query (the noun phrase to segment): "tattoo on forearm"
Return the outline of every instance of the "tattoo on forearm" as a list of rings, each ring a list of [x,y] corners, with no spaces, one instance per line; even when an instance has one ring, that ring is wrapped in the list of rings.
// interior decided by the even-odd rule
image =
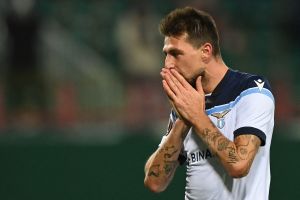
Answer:
[[[238,162],[239,160],[238,155],[237,157],[236,151],[234,147],[229,147],[228,150],[228,156],[229,160],[226,162],[233,164]]]
[[[164,159],[166,160],[171,159],[174,155],[174,154],[178,152],[177,148],[176,150],[175,147],[174,145],[170,147],[166,147],[160,151],[164,151],[165,152],[164,155]]]
[[[165,163],[164,167],[164,171],[166,176],[170,176],[172,173],[172,172],[176,165],[177,161],[167,161],[163,162]]]
[[[178,154],[177,154],[179,150],[173,145],[172,146],[168,146],[160,149],[158,152],[163,158],[163,163],[161,164],[152,165],[149,170],[148,176],[160,177],[162,174],[168,177],[171,175],[175,168],[178,161],[177,162],[178,156]]]
[[[233,164],[238,162],[241,160],[245,160],[249,159],[248,164],[249,165],[251,165],[252,161],[253,161],[254,157],[250,157],[258,148],[260,144],[255,140],[252,136],[248,135],[243,136],[243,142],[244,144],[236,146],[229,140],[226,138],[217,130],[206,128],[201,131],[202,138],[216,155],[219,156],[220,153],[225,152],[227,155],[228,160],[225,162]],[[250,145],[254,146],[254,149],[253,147],[249,148]]]
[[[215,132],[207,128],[206,127],[203,131],[204,139],[207,143],[211,143],[212,142],[214,144],[216,144],[216,142],[218,139],[219,138],[222,136],[221,134],[215,131]]]
[[[218,151],[222,151],[226,149],[228,147],[229,143],[228,139],[224,138],[220,138],[222,139],[218,140],[218,146],[217,147]]]
[[[148,176],[150,176],[159,177],[160,173],[160,169],[159,171],[160,165],[158,164],[156,165],[152,165],[149,170]]]

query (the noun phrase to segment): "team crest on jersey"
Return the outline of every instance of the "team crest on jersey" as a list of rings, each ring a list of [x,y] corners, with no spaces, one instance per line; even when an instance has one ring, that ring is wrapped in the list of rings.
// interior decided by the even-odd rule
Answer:
[[[227,113],[229,113],[231,109],[226,109],[228,110],[222,111],[224,112],[214,113],[210,115],[217,118],[217,127],[221,129],[225,126],[225,118],[224,118]]]

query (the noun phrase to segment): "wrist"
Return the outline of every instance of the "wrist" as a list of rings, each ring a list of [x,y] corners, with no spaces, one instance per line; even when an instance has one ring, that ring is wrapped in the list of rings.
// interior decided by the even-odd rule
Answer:
[[[188,132],[191,127],[191,126],[184,121],[180,119],[177,119],[175,122],[174,126],[174,130],[176,130],[175,132],[181,135],[181,138],[185,138],[185,136],[186,136]]]
[[[195,117],[190,121],[191,125],[191,126],[196,127],[202,124],[207,124],[204,122],[209,122],[210,120],[206,113],[204,112],[200,114]]]

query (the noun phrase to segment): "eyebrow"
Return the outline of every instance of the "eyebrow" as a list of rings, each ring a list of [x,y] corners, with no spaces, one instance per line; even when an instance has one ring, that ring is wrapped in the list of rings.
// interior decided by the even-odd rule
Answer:
[[[176,48],[170,48],[172,49],[164,50],[163,51],[164,54],[170,53],[168,54],[174,54],[172,55],[177,54],[181,54],[185,53],[181,50]]]

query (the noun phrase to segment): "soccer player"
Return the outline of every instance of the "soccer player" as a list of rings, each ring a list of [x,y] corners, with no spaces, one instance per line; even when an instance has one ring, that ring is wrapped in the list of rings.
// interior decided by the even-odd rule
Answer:
[[[268,200],[270,181],[270,148],[274,122],[274,99],[268,82],[264,77],[236,71],[226,66],[222,59],[219,46],[219,38],[216,26],[212,17],[205,12],[189,7],[173,10],[161,21],[160,30],[165,37],[163,51],[166,55],[165,64],[161,72],[163,88],[168,97],[173,108],[171,112],[167,133],[163,137],[158,149],[152,154],[146,163],[144,184],[153,192],[161,192],[165,190],[172,179],[178,165],[186,164],[186,177],[185,200],[206,200],[210,199],[221,200]]]

